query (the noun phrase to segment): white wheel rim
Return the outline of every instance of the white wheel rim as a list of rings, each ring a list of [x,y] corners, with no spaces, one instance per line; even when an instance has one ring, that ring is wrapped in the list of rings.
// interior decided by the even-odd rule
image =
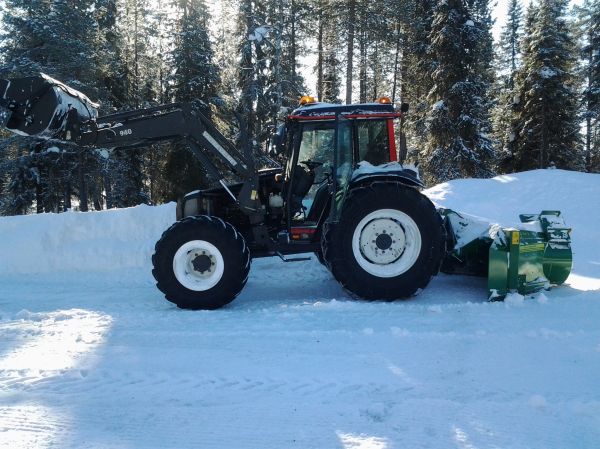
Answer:
[[[222,278],[224,271],[224,260],[220,251],[212,244],[206,241],[200,240],[194,240],[186,243],[179,248],[175,254],[173,260],[173,271],[175,276],[179,283],[189,290],[196,291],[205,291],[215,286]]]
[[[401,211],[393,209],[380,209],[369,214],[362,219],[355,229],[352,240],[352,248],[354,256],[357,262],[365,271],[374,276],[385,278],[395,277],[408,271],[416,262],[420,254],[422,243],[420,231],[415,221],[408,215]]]

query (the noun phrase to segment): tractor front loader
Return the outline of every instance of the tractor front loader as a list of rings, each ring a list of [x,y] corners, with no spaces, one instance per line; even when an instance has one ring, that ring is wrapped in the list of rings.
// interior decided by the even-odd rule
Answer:
[[[308,260],[294,255],[313,252],[347,290],[360,298],[392,300],[409,297],[426,286],[439,269],[472,274],[494,273],[491,291],[498,298],[513,290],[530,291],[563,281],[570,268],[570,247],[566,228],[559,243],[553,229],[535,236],[540,262],[534,283],[524,274],[537,254],[529,247],[523,270],[511,244],[500,236],[512,236],[502,229],[475,237],[472,247],[456,244],[461,222],[454,211],[439,210],[419,191],[423,187],[416,170],[398,164],[394,123],[407,108],[398,111],[385,96],[374,103],[347,105],[318,104],[310,97],[303,97],[299,108],[291,113],[270,140],[270,150],[286,160],[282,168],[258,170],[248,145],[241,151],[228,141],[193,103],[178,103],[98,117],[98,106],[82,94],[44,75],[0,81],[0,105],[10,112],[6,128],[18,134],[47,139],[56,139],[90,148],[130,148],[167,140],[184,140],[215,183],[215,187],[190,193],[178,201],[176,222],[158,240],[152,260],[154,278],[167,299],[183,309],[216,309],[234,300],[246,283],[252,258],[277,256],[287,263]],[[561,244],[560,253],[544,251],[548,246]],[[560,259],[561,269],[554,269],[553,260]],[[507,255],[506,264],[498,254],[504,250]],[[238,182],[225,182],[233,174]]]

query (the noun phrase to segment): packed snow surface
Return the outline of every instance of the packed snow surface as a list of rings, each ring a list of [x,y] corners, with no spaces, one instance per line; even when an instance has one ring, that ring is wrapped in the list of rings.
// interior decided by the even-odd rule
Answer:
[[[600,176],[547,169],[484,180],[459,180],[439,185],[425,191],[436,203],[503,225],[518,224],[518,214],[558,208],[573,229],[574,270],[566,285],[527,298],[513,293],[503,302],[487,303],[485,279],[439,275],[417,298],[392,303],[355,301],[346,294],[317,261],[285,264],[276,259],[255,260],[245,291],[225,309],[209,312],[182,311],[165,301],[154,287],[149,259],[155,241],[174,219],[174,205],[98,212],[2,218],[0,224],[0,448],[232,448],[343,448],[348,449],[433,448],[558,448],[598,448],[600,441],[600,244],[598,240]]]

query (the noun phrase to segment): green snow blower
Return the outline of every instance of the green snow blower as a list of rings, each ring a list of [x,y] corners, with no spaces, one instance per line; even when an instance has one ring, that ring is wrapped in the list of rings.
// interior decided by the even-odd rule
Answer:
[[[566,226],[559,211],[542,211],[539,215],[531,214],[523,214],[519,216],[524,229],[505,228],[487,223],[449,209],[439,210],[446,219],[451,248],[443,262],[442,271],[448,273],[458,273],[483,276],[488,277],[488,296],[490,300],[503,299],[510,291],[526,295],[564,283],[569,275],[572,265],[572,254],[570,242],[571,229]]]

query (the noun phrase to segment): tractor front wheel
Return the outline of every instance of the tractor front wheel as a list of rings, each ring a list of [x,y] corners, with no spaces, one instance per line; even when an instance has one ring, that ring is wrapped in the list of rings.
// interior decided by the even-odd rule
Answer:
[[[383,299],[390,300],[409,297],[427,285],[433,275],[437,274],[445,249],[445,232],[441,218],[430,201],[415,189],[394,183],[379,183],[352,190],[345,202],[339,223],[327,225],[322,244],[326,261],[335,278],[349,291],[365,299]]]
[[[250,267],[250,256],[248,248],[242,235],[230,224],[216,217],[204,216],[191,216],[177,222],[164,232],[161,238],[156,244],[152,260],[154,268],[152,272],[157,282],[157,286],[169,301],[184,309],[216,309],[229,303],[239,294],[247,280]]]

